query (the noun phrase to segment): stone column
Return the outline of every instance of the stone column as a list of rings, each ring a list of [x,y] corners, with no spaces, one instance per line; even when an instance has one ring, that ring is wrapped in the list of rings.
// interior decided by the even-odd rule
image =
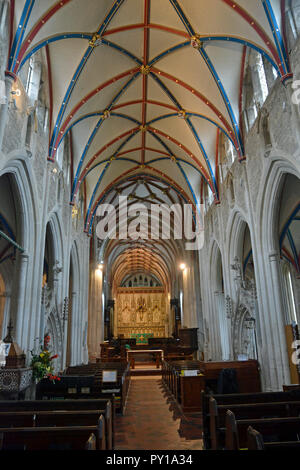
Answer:
[[[2,149],[3,144],[3,140],[6,124],[7,124],[8,108],[11,95],[12,86],[14,82],[15,78],[13,75],[6,71],[5,76],[6,100],[5,104],[0,105],[0,149]]]
[[[222,308],[220,304],[220,292],[216,291],[213,295],[214,300],[213,305],[214,310],[213,315],[213,321],[215,348],[215,359],[219,361],[223,361],[223,350],[222,331],[222,327],[220,319],[220,309]]]
[[[230,353],[229,338],[228,331],[226,314],[225,309],[225,303],[224,292],[215,292],[216,310],[217,316],[216,314],[216,319],[219,325],[215,325],[219,327],[221,352],[220,350],[220,360],[229,360]]]
[[[229,342],[229,360],[234,360],[233,340],[233,336],[232,331],[234,318],[233,317],[233,309],[232,300],[228,294],[225,299],[226,311],[227,326]]]
[[[45,331],[45,324],[46,306],[46,300],[47,288],[45,285],[42,289],[41,305],[40,326],[40,339],[43,340]]]
[[[63,328],[62,349],[62,354],[63,354],[61,366],[63,371],[63,368],[64,370],[66,366],[67,354],[67,348],[68,328],[69,307],[69,297],[65,297],[64,302],[64,306],[62,322]]]
[[[0,339],[3,339],[6,335],[7,329],[9,322],[9,316],[11,297],[11,293],[6,291],[7,292],[3,292],[0,296],[0,300],[4,305],[0,308],[3,308],[3,312],[2,331],[0,331]]]
[[[13,317],[15,324],[14,339],[20,346],[22,348],[26,346],[25,342],[27,338],[27,333],[29,317],[29,313],[26,308],[25,301],[26,291],[26,287],[28,264],[29,257],[26,253],[19,254],[18,273],[18,287],[16,295],[15,304],[15,309]]]
[[[270,288],[270,299],[273,305],[270,317],[272,318],[272,330],[275,345],[274,358],[277,360],[275,365],[277,378],[279,382],[279,385],[290,382],[290,377],[289,364],[285,331],[284,305],[283,298],[283,282],[280,264],[280,255],[276,252],[269,253],[269,258],[271,273],[272,291]],[[276,324],[276,331],[275,332],[275,326]]]

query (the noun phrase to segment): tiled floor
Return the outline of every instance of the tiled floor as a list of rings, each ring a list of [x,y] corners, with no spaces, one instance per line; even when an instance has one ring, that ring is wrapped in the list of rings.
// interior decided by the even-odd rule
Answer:
[[[182,415],[174,401],[163,385],[160,377],[152,376],[146,377],[132,377],[131,382],[125,415],[117,417],[116,428],[116,444],[115,446],[117,450],[202,450],[201,429],[201,419],[199,414],[187,415]]]

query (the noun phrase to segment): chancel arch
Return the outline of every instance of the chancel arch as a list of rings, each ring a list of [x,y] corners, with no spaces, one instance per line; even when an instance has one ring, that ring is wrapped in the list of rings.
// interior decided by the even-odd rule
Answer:
[[[168,268],[159,255],[141,246],[133,250],[127,250],[117,256],[114,263],[109,277],[112,281],[111,299],[114,299],[114,311],[111,328],[114,336],[127,338],[135,337],[141,342],[151,337],[158,338],[164,338],[170,336],[170,309],[169,305],[170,291],[170,286]]]

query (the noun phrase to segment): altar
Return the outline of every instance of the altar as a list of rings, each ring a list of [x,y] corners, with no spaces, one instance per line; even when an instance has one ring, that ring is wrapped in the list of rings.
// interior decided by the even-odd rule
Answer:
[[[149,356],[150,362],[154,361],[156,365],[156,368],[159,369],[161,364],[164,359],[164,351],[161,349],[140,349],[136,350],[127,350],[127,360],[130,364],[131,369],[135,369],[136,358],[137,359],[144,357],[142,358]]]
[[[169,320],[169,308],[165,291],[162,287],[137,287],[133,288],[119,287],[117,291],[115,306],[115,312],[113,318],[113,336],[116,338],[120,337],[129,338],[136,338],[138,344],[145,344],[147,350],[148,338],[160,338],[169,337],[171,333],[170,329],[171,327]]]

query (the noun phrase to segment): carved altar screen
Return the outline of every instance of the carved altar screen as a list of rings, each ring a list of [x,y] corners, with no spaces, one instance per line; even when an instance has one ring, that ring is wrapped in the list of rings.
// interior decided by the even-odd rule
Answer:
[[[153,337],[169,337],[169,321],[167,311],[167,298],[163,289],[159,287],[156,288],[119,288],[117,294],[116,305],[115,309],[116,313],[114,325],[114,336],[122,335],[126,338],[130,338],[133,335],[153,335]]]

